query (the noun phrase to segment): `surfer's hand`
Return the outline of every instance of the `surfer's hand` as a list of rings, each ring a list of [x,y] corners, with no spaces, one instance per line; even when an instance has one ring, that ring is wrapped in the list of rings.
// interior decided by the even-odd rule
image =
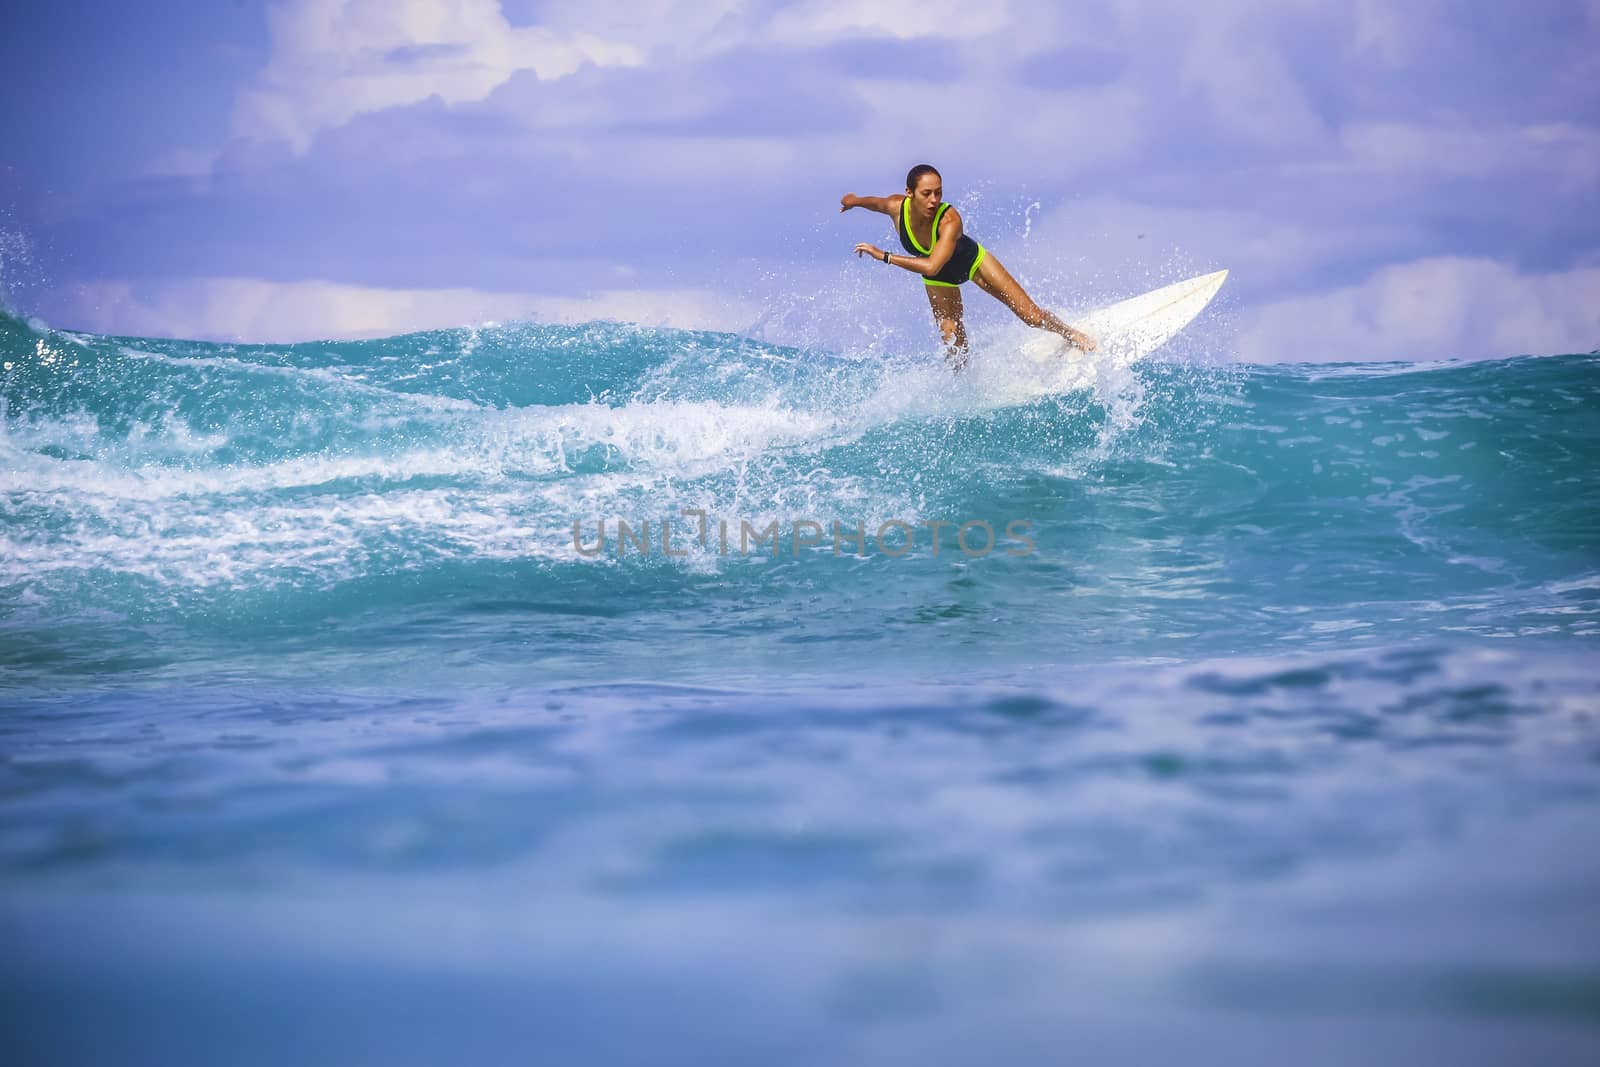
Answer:
[[[845,212],[854,207],[858,206],[858,199],[854,193],[847,193],[841,199],[841,213]]]
[[[864,254],[870,255],[876,259],[882,260],[885,257],[883,251],[870,243],[859,243],[855,246],[854,250],[858,257]]]
[[[1072,343],[1077,347],[1086,352],[1092,352],[1096,350],[1098,346],[1094,338],[1079,331],[1073,331]]]

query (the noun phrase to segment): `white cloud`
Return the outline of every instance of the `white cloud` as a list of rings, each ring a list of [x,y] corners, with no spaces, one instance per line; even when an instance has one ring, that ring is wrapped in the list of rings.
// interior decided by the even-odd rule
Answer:
[[[1216,123],[1234,135],[1281,150],[1319,144],[1328,138],[1326,126],[1308,101],[1299,74],[1291,68],[1279,41],[1281,28],[1270,20],[1294,14],[1293,5],[1264,5],[1261,11],[1248,4],[1217,12],[1209,4],[1188,9],[1175,59],[1180,86],[1197,94]],[[1137,39],[1161,23],[1153,18],[1144,34],[1130,27],[1130,37]]]
[[[1527,354],[1562,354],[1593,351],[1600,346],[1600,267],[1587,267],[1560,273],[1526,276],[1492,260],[1448,257],[1425,259],[1383,268],[1358,285],[1261,306],[1242,315],[1236,355],[1249,362],[1354,360],[1358,361],[1503,357]]]
[[[770,40],[801,45],[813,45],[866,36],[903,38],[940,37],[975,38],[1000,30],[1011,23],[1009,4],[1003,0],[972,3],[965,0],[923,0],[911,5],[892,0],[816,0],[783,9],[771,22],[767,35]]]
[[[1148,117],[1138,93],[1122,85],[1049,92],[1012,87],[1004,105],[965,82],[935,85],[893,80],[876,80],[857,84],[856,93],[880,116],[894,116],[893,121],[877,123],[858,138],[857,157],[895,160],[897,172],[903,172],[903,162],[931,158],[948,175],[996,171],[995,161],[1003,157],[1007,171],[1053,183],[1091,168],[1127,159],[1142,147]]]
[[[459,289],[387,289],[317,281],[278,282],[241,278],[211,278],[156,283],[98,282],[77,287],[69,305],[56,311],[64,326],[109,334],[177,337],[200,340],[286,343],[305,340],[367,338],[498,321],[527,320],[561,323],[611,320],[677,328],[735,331],[748,327],[758,315],[754,307],[738,299],[700,289],[604,290],[581,297]]]
[[[679,61],[705,58],[741,47],[804,49],[845,41],[867,39],[974,39],[1015,27],[1025,17],[1011,11],[1020,0],[1002,0],[976,5],[959,0],[925,0],[912,7],[889,0],[793,0],[780,4],[733,0],[601,0],[546,0],[537,6],[539,23],[556,31],[592,33],[610,41],[625,42],[656,60],[667,58]]]
[[[609,41],[583,31],[557,32],[541,27],[512,27],[504,17],[497,0],[460,0],[448,4],[425,0],[289,0],[268,10],[273,52],[257,83],[241,95],[235,110],[235,132],[258,139],[287,141],[296,152],[304,152],[319,131],[340,125],[361,114],[416,103],[436,95],[449,104],[482,100],[518,71],[531,70],[543,81],[569,75],[586,63],[601,65],[637,65],[643,58],[635,46]]]
[[[866,36],[975,38],[1008,26],[1010,19],[1005,1],[975,7],[957,0],[929,0],[912,11],[885,0],[814,0],[785,6],[775,14],[742,0],[638,0],[629,4],[573,0],[555,0],[539,8],[539,26],[512,26],[495,0],[283,0],[268,10],[273,49],[267,66],[238,99],[234,113],[235,133],[255,139],[285,141],[298,153],[305,152],[318,132],[339,126],[357,116],[439,97],[449,104],[483,100],[520,70],[532,71],[542,82],[570,75],[587,62],[600,66],[642,66],[651,58],[701,59],[742,46],[807,47]]]
[[[1403,3],[1392,0],[1355,0],[1352,11],[1354,22],[1354,45],[1364,54],[1391,68],[1403,67],[1427,49],[1436,46],[1439,24],[1448,22],[1438,0],[1407,0]]]
[[[1341,166],[1389,175],[1418,175],[1478,177],[1513,175],[1538,176],[1553,180],[1560,192],[1580,192],[1600,184],[1600,132],[1570,123],[1551,123],[1518,127],[1503,125],[1430,124],[1393,121],[1351,123],[1341,133],[1345,154]]]
[[[680,58],[690,55],[706,55],[750,40],[757,20],[748,10],[751,5],[743,0],[630,0],[626,3],[589,0],[550,0],[540,4],[538,12],[541,23],[555,30],[591,32],[612,41],[626,42],[646,52],[662,51]]]

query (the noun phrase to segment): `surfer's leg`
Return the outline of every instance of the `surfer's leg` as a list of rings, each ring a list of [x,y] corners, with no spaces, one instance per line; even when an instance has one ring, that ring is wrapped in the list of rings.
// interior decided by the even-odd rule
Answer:
[[[946,357],[958,372],[966,367],[968,356],[968,342],[963,319],[963,304],[960,289],[955,286],[924,286],[946,350]]]
[[[1062,336],[1068,344],[1091,351],[1097,346],[1093,339],[1067,325],[1052,313],[1043,309],[1029,296],[992,253],[986,253],[979,263],[973,279],[982,289],[999,299],[1030,327],[1047,329]]]

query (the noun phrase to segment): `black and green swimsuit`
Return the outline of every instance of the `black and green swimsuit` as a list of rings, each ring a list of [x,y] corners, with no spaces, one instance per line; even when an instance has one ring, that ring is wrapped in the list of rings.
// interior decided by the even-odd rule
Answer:
[[[923,278],[926,286],[955,286],[972,279],[986,252],[980,244],[964,233],[958,240],[955,250],[950,259],[935,276]],[[897,227],[902,246],[911,256],[928,257],[937,243],[939,223],[950,204],[942,202],[937,210],[933,224],[930,247],[924,247],[917,243],[911,229],[909,217],[909,195],[903,199]]]

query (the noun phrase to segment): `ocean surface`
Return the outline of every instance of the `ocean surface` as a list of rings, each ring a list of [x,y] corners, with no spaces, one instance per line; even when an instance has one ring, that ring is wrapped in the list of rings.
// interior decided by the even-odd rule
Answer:
[[[731,336],[609,324],[484,326],[341,344],[234,345],[83,335],[0,315],[0,1003],[12,1064],[554,1063],[1600,1063],[1600,354],[1387,364],[1242,366],[1190,344],[1128,369],[1089,364],[1083,390],[1016,403],[1013,385],[1029,370],[1012,333],[989,336],[955,379],[928,352],[827,354]]]

